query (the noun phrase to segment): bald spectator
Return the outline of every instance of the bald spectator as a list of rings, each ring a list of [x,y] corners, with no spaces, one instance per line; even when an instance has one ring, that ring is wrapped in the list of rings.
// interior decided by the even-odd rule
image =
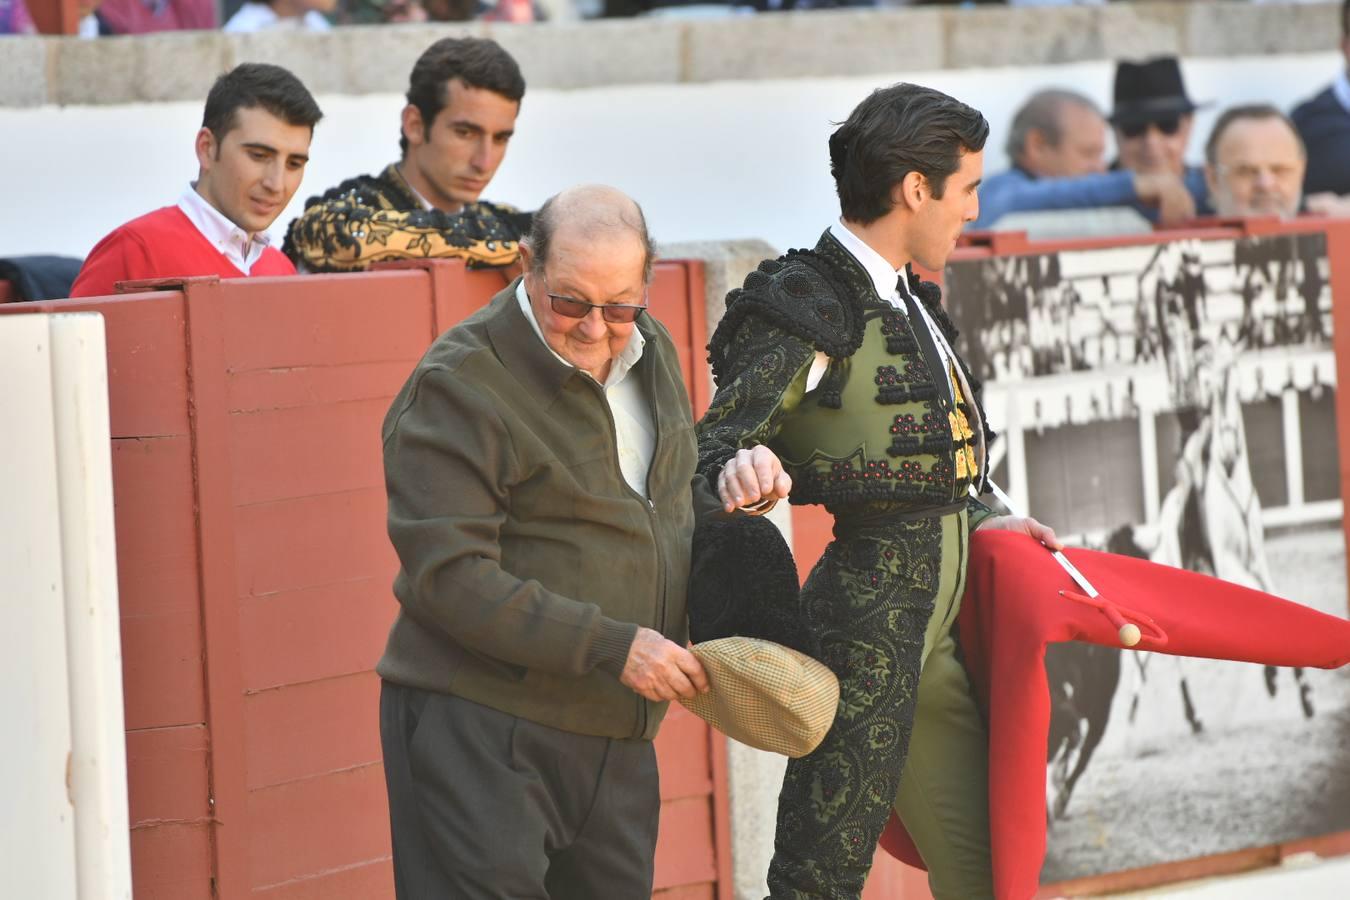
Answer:
[[[1350,73],[1350,0],[1344,0],[1341,9],[1341,48],[1345,63],[1329,87],[1294,109],[1291,118],[1307,149],[1307,169],[1303,188],[1307,195],[1307,206],[1310,211],[1339,215],[1350,215]]]
[[[1239,106],[1226,110],[1218,119],[1207,142],[1205,171],[1209,194],[1217,214],[1227,217],[1276,216],[1289,219],[1299,213],[1306,162],[1304,147],[1291,121],[1275,107],[1263,104]]]
[[[383,438],[390,536],[402,566],[393,589],[402,606],[377,669],[383,680],[380,719],[391,820],[395,893],[398,900],[530,898],[650,898],[660,802],[653,744],[668,701],[707,690],[707,676],[687,647],[686,599],[695,513],[713,515],[768,485],[785,497],[791,484],[773,453],[763,446],[739,451],[741,478],[760,479],[754,492],[723,477],[715,491],[695,470],[698,452],[677,351],[667,331],[646,310],[653,247],[639,205],[613,188],[587,186],[564,191],[541,206],[521,251],[525,272],[484,308],[438,337],[411,375],[385,420]]]
[[[1046,89],[1034,94],[1015,114],[1006,149],[1014,168],[986,179],[980,190],[980,215],[973,228],[993,228],[1003,216],[1018,212],[1131,206],[1168,224],[1194,217],[1194,200],[1179,177],[1163,174],[1123,171],[1107,172],[1105,162],[1107,122],[1094,102],[1079,93],[1061,89]]]

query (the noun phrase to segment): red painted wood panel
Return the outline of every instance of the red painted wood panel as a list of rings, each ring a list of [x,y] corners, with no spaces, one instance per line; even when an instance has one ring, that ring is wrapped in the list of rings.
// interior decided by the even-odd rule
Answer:
[[[257,900],[373,900],[393,897],[393,876],[391,859],[383,858],[375,861],[357,863],[339,870],[299,879],[276,886],[255,891],[252,895]]]
[[[658,739],[655,745],[661,779],[660,786],[662,800],[669,800],[688,797],[706,797],[711,793],[713,784],[709,740],[709,728],[705,722],[677,703],[671,703],[661,726]]]
[[[430,326],[430,282],[423,271],[407,270],[339,276],[308,276],[302,279],[278,278],[224,281],[219,286],[225,304],[222,335],[225,368],[233,373],[343,364],[382,362],[420,358],[429,343],[426,336]]]
[[[150,826],[134,827],[130,834],[132,877],[132,890],[135,900],[217,900],[211,892],[211,851],[208,827],[204,824],[167,823]]]
[[[185,329],[182,295],[176,292],[155,292],[99,298],[21,303],[0,305],[0,314],[96,311],[104,316],[108,353],[110,423],[112,437],[188,434],[186,394],[187,365],[184,339]]]
[[[245,715],[248,723],[245,754],[249,790],[254,790],[382,761],[378,727],[380,680],[372,670],[358,674],[272,689],[246,696]]]
[[[801,506],[793,505],[791,510],[793,554],[798,569],[799,581],[804,583],[808,574],[832,539],[833,517],[822,506],[816,505]]]
[[[365,488],[384,489],[380,429],[390,401],[389,397],[332,404],[230,415],[233,499],[237,506]]]
[[[390,856],[389,828],[383,769],[378,763],[357,769],[249,792],[248,833],[250,877],[254,889],[273,886],[310,875],[336,870],[355,862]]]
[[[133,827],[164,822],[204,822],[209,814],[209,739],[203,724],[129,731],[126,736],[126,750],[130,822]]]
[[[691,797],[666,802],[662,804],[654,866],[654,890],[673,886],[715,882],[717,874],[711,805],[706,795],[701,797]]]
[[[383,651],[385,640],[398,608],[391,591],[392,572],[348,582],[279,592],[262,597],[246,596],[239,600],[242,670],[245,689],[250,691],[371,670]]]
[[[336,494],[327,494],[237,508],[234,515],[237,564],[237,596],[242,597],[350,581],[384,571],[391,581],[397,570],[397,559],[385,533],[386,499],[383,486]]]
[[[232,373],[227,386],[230,412],[248,412],[341,403],[360,400],[383,399],[387,406],[397,394],[420,358],[419,354],[390,361],[344,364],[340,365],[288,367],[237,373]]]
[[[716,886],[708,883],[678,886],[664,889],[655,890],[653,894],[653,900],[713,900],[717,895]]]
[[[125,716],[128,730],[204,722],[205,711],[190,438],[182,437],[145,439],[117,439],[112,442],[111,461],[114,489],[114,514],[123,655],[123,681]]]

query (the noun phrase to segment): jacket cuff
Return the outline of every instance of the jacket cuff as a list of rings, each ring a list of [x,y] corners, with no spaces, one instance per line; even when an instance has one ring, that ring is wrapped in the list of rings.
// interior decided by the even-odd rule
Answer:
[[[599,625],[599,632],[591,644],[585,663],[587,670],[598,668],[618,678],[622,673],[638,628],[636,624],[619,622],[604,618]]]

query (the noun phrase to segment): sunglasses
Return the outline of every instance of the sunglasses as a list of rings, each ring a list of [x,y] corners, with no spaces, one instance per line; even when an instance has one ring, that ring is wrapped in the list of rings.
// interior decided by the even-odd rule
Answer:
[[[1163,135],[1172,136],[1177,134],[1181,126],[1181,120],[1179,116],[1171,116],[1140,123],[1132,123],[1119,126],[1122,134],[1127,138],[1137,138],[1141,136],[1151,127],[1157,128]]]
[[[647,307],[645,303],[640,305],[626,304],[596,304],[563,295],[547,293],[553,312],[564,317],[582,319],[589,315],[592,309],[599,309],[605,322],[617,324],[632,324]]]

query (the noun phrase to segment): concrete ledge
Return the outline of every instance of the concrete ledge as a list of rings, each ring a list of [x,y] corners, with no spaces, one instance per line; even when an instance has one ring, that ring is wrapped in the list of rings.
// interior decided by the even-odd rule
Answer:
[[[944,68],[943,40],[944,16],[940,11],[917,9],[913,10],[820,12],[753,16],[689,23],[686,27],[688,58],[685,80],[694,82],[819,77],[842,77],[884,72],[918,71]]]
[[[6,37],[0,59],[0,107],[201,100],[215,75],[241,61],[267,61],[287,66],[320,96],[403,92],[412,62],[434,39],[453,34],[492,35],[519,58],[531,89],[567,90],[621,85],[885,75],[949,69],[1068,63],[1172,53],[1186,57],[1331,52],[1337,47],[1339,3],[1260,5],[1237,2],[1181,2],[1074,7],[867,10],[792,13],[693,21],[640,19],[519,26],[492,24],[378,26],[339,28],[328,34],[225,35],[219,32],[192,32],[87,41],[74,38]]]

